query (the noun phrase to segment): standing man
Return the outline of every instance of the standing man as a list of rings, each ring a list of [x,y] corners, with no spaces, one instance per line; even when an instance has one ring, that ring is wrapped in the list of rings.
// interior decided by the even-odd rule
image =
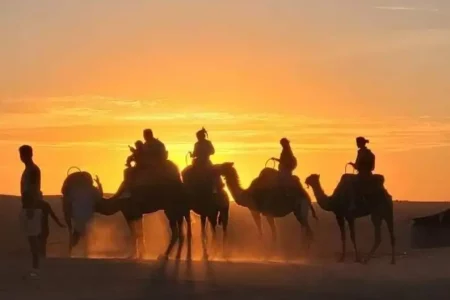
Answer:
[[[39,207],[38,202],[42,199],[41,186],[41,173],[39,167],[33,162],[33,150],[31,146],[27,145],[24,145],[19,148],[20,160],[26,165],[21,178],[21,194],[22,206],[21,219],[24,230],[27,236],[32,258],[32,270],[29,274],[30,277],[38,277],[40,249],[39,244],[39,236],[41,232],[41,223],[42,211]]]

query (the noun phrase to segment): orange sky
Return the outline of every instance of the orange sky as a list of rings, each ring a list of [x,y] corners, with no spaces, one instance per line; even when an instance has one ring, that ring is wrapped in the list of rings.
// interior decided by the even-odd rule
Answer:
[[[165,143],[173,160],[183,167],[185,153],[193,148],[196,130],[205,125],[217,150],[214,162],[234,161],[245,184],[256,176],[268,157],[279,155],[278,139],[284,135],[291,140],[299,162],[298,175],[303,179],[311,173],[321,173],[326,189],[331,192],[343,171],[345,163],[355,158],[354,136],[365,135],[371,140],[370,146],[377,155],[377,172],[385,174],[387,186],[395,198],[414,200],[449,200],[450,192],[447,182],[450,170],[450,117],[449,113],[450,33],[449,4],[445,1],[367,1],[357,4],[350,0],[334,1],[239,1],[147,1],[101,0],[88,2],[45,0],[38,2],[5,0],[0,5],[0,36],[5,43],[0,50],[0,154],[0,193],[18,194],[21,167],[16,150],[21,143],[32,143],[43,174],[43,190],[47,193],[58,193],[68,167],[75,165],[99,175],[108,191],[114,191],[119,184],[129,144],[140,138],[142,129],[150,126]]]

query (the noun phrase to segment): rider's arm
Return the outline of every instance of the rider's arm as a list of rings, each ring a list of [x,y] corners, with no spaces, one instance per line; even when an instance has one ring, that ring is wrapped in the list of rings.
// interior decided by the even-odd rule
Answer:
[[[210,154],[213,155],[215,154],[215,149],[212,143],[212,142],[209,143],[210,147]]]

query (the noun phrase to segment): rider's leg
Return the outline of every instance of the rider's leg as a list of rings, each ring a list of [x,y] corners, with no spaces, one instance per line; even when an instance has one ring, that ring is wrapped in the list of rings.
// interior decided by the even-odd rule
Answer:
[[[280,169],[279,167],[279,185],[282,191],[285,196],[289,196],[289,181],[291,178],[292,174],[286,169],[281,167]]]

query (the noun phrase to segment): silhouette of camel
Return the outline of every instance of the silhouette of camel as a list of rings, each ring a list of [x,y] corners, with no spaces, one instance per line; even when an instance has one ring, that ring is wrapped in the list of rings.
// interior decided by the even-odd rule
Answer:
[[[229,217],[229,200],[228,195],[223,188],[214,193],[212,187],[214,181],[206,180],[198,175],[192,167],[192,165],[185,168],[182,172],[182,177],[185,189],[189,199],[189,206],[191,210],[200,216],[201,220],[201,234],[204,260],[208,258],[207,244],[206,223],[207,219],[209,221],[213,235],[213,246],[216,247],[216,226],[221,225],[223,229],[223,254],[226,255],[227,232]],[[216,171],[217,176],[220,176],[223,164],[219,164],[213,166],[213,171]]]
[[[187,223],[187,231],[188,245],[187,258],[191,259],[191,241],[192,237],[190,212],[187,199],[178,169],[174,163],[168,162],[172,169],[178,172],[178,180],[169,180],[164,183],[153,184],[134,187],[130,187],[130,195],[125,197],[113,197],[110,199],[102,198],[95,202],[95,212],[104,215],[112,215],[118,212],[122,212],[131,232],[136,244],[134,257],[139,258],[144,258],[145,251],[145,243],[142,220],[143,215],[163,210],[169,222],[171,233],[171,239],[164,254],[160,258],[167,259],[171,253],[177,241],[179,245],[176,257],[180,258],[184,240],[183,223],[185,219]],[[70,211],[67,210],[67,205],[64,205],[65,215],[70,216]]]
[[[383,220],[386,221],[391,240],[391,246],[392,250],[391,257],[391,263],[395,265],[395,242],[393,222],[393,204],[391,195],[383,188],[377,189],[377,193],[365,201],[367,203],[362,205],[361,201],[355,201],[355,210],[350,210],[350,200],[353,195],[352,185],[356,175],[347,174],[343,175],[339,184],[331,196],[326,195],[320,183],[320,175],[316,174],[312,174],[306,179],[305,183],[312,188],[315,196],[320,207],[326,211],[334,212],[341,233],[342,249],[342,254],[339,261],[344,261],[346,253],[346,243],[345,220],[348,223],[352,242],[354,247],[355,255],[355,260],[359,262],[360,258],[358,253],[355,236],[355,219],[361,217],[370,216],[374,227],[375,237],[373,246],[365,260],[362,262],[366,263],[371,259],[374,253],[381,243],[381,224]],[[380,187],[384,184],[384,177],[380,175],[375,175]]]
[[[261,215],[265,216],[272,231],[272,241],[275,243],[277,239],[277,233],[274,218],[279,218],[284,217],[293,212],[298,221],[306,231],[307,242],[306,246],[308,249],[313,237],[313,234],[308,221],[308,213],[310,208],[307,193],[302,190],[298,191],[298,194],[293,197],[288,197],[282,194],[282,190],[278,189],[278,171],[270,168],[266,168],[261,172],[260,176],[253,181],[248,189],[242,188],[238,174],[233,163],[224,163],[221,168],[222,175],[224,176],[227,187],[238,205],[245,207],[249,209],[256,224],[260,239],[262,236]]]

